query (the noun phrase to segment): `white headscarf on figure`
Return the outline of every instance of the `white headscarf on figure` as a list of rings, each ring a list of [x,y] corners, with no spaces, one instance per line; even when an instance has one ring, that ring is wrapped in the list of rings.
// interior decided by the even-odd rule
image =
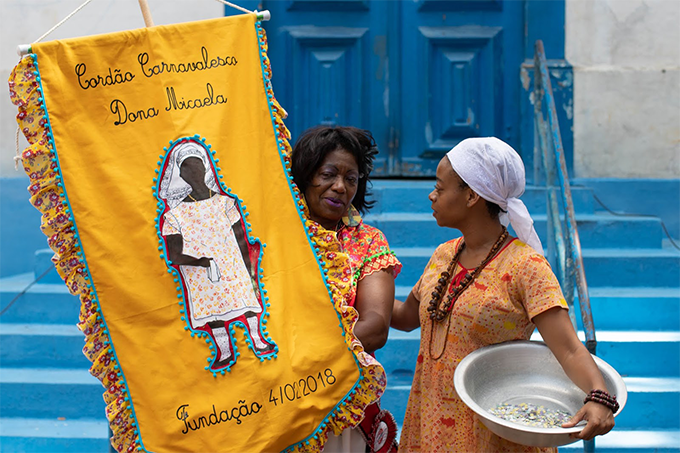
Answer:
[[[525,169],[521,158],[513,148],[504,142],[494,137],[472,138],[464,140],[446,154],[454,170],[468,186],[482,198],[498,205],[504,212],[500,212],[500,221],[505,227],[510,223],[519,239],[532,247],[539,253],[544,254],[541,242],[534,228],[532,219],[525,205],[518,197],[524,193],[525,187]]]
[[[206,150],[203,146],[192,140],[188,140],[175,145],[171,152],[161,181],[159,194],[160,198],[165,199],[170,210],[180,203],[192,192],[192,188],[180,175],[180,169],[183,162],[190,157],[197,157],[201,159],[206,170],[205,177],[205,182],[209,189],[214,192],[218,192],[218,186],[213,172],[210,167],[211,163]]]

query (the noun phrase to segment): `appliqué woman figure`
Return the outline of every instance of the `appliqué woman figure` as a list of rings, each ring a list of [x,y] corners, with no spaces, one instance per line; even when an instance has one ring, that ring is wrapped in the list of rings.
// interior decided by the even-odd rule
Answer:
[[[276,346],[263,338],[260,327],[263,308],[257,282],[257,274],[260,245],[248,243],[239,206],[234,198],[224,193],[220,188],[206,149],[201,143],[191,139],[178,141],[170,150],[166,165],[162,173],[159,195],[165,201],[167,209],[160,221],[161,233],[165,240],[168,258],[174,268],[178,269],[186,292],[187,319],[192,329],[205,331],[213,338],[219,353],[210,368],[216,370],[231,366],[236,360],[233,348],[234,341],[229,332],[230,324],[241,321],[250,336],[255,354],[259,357],[276,352]]]

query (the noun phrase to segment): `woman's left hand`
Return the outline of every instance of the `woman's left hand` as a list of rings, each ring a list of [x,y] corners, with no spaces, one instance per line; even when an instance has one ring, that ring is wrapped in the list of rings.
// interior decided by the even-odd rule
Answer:
[[[571,437],[587,440],[590,440],[596,436],[608,433],[615,426],[614,416],[611,410],[604,405],[589,400],[575,415],[570,421],[562,425],[563,428],[569,428],[574,426],[582,420],[586,420],[587,424],[580,432],[571,434]]]

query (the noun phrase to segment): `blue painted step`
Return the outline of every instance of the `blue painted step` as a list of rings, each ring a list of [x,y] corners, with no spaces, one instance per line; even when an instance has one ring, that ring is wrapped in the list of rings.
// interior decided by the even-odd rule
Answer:
[[[642,427],[653,426],[653,430],[671,430],[672,436],[678,436],[677,421],[680,416],[680,378],[634,378],[624,378],[628,389],[628,401],[623,411],[616,418],[617,430],[638,430]],[[381,405],[392,412],[400,425],[402,425],[410,389],[410,383],[404,383],[401,379],[388,378],[388,388],[381,401]],[[675,448],[680,448],[680,444],[676,444]],[[616,435],[616,431],[610,435]]]
[[[576,217],[581,246],[585,248],[592,247],[596,248],[613,247],[626,249],[633,248],[662,248],[662,229],[660,219],[648,217],[620,217],[607,214],[582,214]],[[367,223],[380,229],[385,235],[392,247],[417,245],[421,247],[430,246],[434,247],[449,240],[460,236],[460,232],[454,229],[439,227],[431,212],[423,213],[390,212],[379,214],[368,214],[363,218]],[[533,216],[536,230],[543,244],[547,244],[548,235],[547,218],[545,214],[538,214]]]
[[[0,310],[8,309],[0,317],[0,323],[23,323],[34,322],[42,324],[55,323],[77,325],[80,308],[80,300],[75,296],[71,295],[63,282],[56,284],[37,283],[32,286],[13,303],[11,302],[23,289],[28,287],[34,279],[34,273],[28,273],[0,279]]]
[[[624,378],[628,391],[628,400],[621,414],[616,417],[616,426],[620,429],[638,429],[642,426],[652,426],[656,429],[678,429],[677,422],[680,416],[680,378],[655,379],[633,378]],[[381,406],[389,410],[401,426],[403,422],[411,384],[396,383],[392,384],[388,376],[388,387],[381,400]]]
[[[4,416],[0,421],[0,452],[109,452],[108,432],[103,395],[104,389],[100,382],[89,374],[90,363],[83,354],[84,336],[76,326],[80,307],[78,298],[69,293],[63,282],[51,283],[48,277],[33,285],[20,297],[16,297],[34,281],[35,273],[27,273],[0,280],[0,309],[6,310],[0,318],[0,395],[0,412]],[[53,269],[49,275],[58,276]]]
[[[597,343],[597,356],[608,362],[623,376],[680,376],[680,332],[641,332],[621,331],[617,332],[599,331],[596,333]],[[610,337],[618,337],[616,340]]]
[[[21,417],[55,419],[62,416],[68,419],[80,419],[84,418],[105,419],[105,406],[103,398],[104,388],[98,380],[89,374],[87,369],[13,368],[3,367],[0,374],[0,392],[2,396],[0,403],[0,411],[5,417],[9,415],[20,415]]]
[[[108,425],[104,418],[94,419],[68,419],[18,418],[0,418],[0,445],[2,453],[109,453],[108,430]]]
[[[680,332],[674,331],[669,332],[611,331],[596,331],[597,345],[597,355],[612,366],[623,376],[652,377],[680,377]],[[376,352],[376,357],[384,366],[389,376],[395,371],[406,379],[414,371],[420,343],[419,329],[412,332],[399,332],[392,329],[387,343],[383,348]],[[532,340],[540,340],[540,336],[536,331]],[[579,332],[579,336],[584,340],[583,332]]]
[[[3,367],[26,367],[75,368],[88,369],[91,364],[82,352],[85,337],[75,325],[49,324],[16,324],[0,323],[0,342],[3,346],[0,350],[0,362]]]
[[[621,429],[616,427],[611,432],[604,436],[597,437],[595,443],[596,451],[604,451],[634,453],[678,453],[680,450],[680,431],[676,430],[659,430],[661,429],[647,430],[635,429],[629,430]],[[584,445],[582,441],[581,441],[558,448],[560,452],[584,452]]]
[[[34,274],[36,277],[40,277],[40,283],[51,284],[64,284],[59,274],[54,269],[54,265],[51,258],[54,256],[54,252],[48,248],[41,249],[36,250],[34,258]],[[50,272],[46,271],[51,268]]]
[[[596,330],[625,330],[633,327],[637,330],[648,331],[680,331],[680,288],[662,287],[589,287],[592,314]],[[575,291],[575,300],[578,325],[582,328],[580,313],[578,306],[578,295]],[[634,319],[620,315],[624,313],[635,313]]]
[[[649,249],[641,248],[636,250],[614,249],[583,249],[584,265],[589,286],[630,286],[669,287],[676,288],[680,287],[680,251],[673,249]]]
[[[680,251],[672,249],[583,249],[583,259],[588,285],[594,287],[602,286],[651,287],[680,287]],[[396,281],[398,285],[411,285],[417,281],[429,259],[434,251],[434,247],[410,247],[402,248],[394,247],[393,250],[404,266]]]
[[[399,213],[397,212],[431,213],[430,203],[428,196],[433,189],[435,184],[434,178],[429,180],[373,180],[373,197],[376,201],[376,207],[374,211]],[[528,186],[521,198],[532,215],[545,214],[546,210],[546,191],[544,187]],[[595,213],[595,203],[591,190],[585,187],[572,187],[572,195],[575,213]]]
[[[642,426],[651,426],[662,429],[678,429],[678,420],[680,420],[680,378],[652,378],[624,377],[628,393],[628,400],[624,409],[616,419],[617,426],[628,429],[638,429]],[[680,448],[680,444],[676,445]]]
[[[635,313],[635,329],[643,331],[680,331],[680,288],[658,287],[590,287],[589,292],[593,319],[597,331],[604,330],[612,331],[631,329],[631,321],[629,317],[618,315],[622,313]],[[412,288],[408,286],[396,286],[395,297],[399,300],[405,300]],[[574,291],[576,319],[581,330],[582,326],[578,304],[578,292]],[[653,307],[653,309],[639,309],[642,307]],[[658,315],[663,312],[663,316]]]
[[[644,427],[673,430],[677,429],[680,417],[680,334],[677,330],[668,332],[643,332],[631,331],[625,332],[597,331],[598,356],[609,363],[623,376],[629,391],[629,400],[625,410],[617,420],[617,427],[624,429],[640,429]],[[402,424],[419,349],[420,329],[411,332],[403,332],[391,330],[387,345],[376,353],[376,357],[385,367],[388,378],[388,389],[382,399],[383,406],[392,411],[399,424]],[[536,333],[531,339],[540,340],[540,336]],[[584,334],[580,332],[580,338],[584,340]]]

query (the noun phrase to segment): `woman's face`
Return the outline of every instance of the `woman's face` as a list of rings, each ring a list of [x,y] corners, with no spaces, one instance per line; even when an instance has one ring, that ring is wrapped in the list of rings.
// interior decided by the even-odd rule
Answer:
[[[338,148],[328,154],[314,174],[304,194],[309,208],[310,218],[320,224],[325,228],[334,230],[341,219],[347,212],[352,201],[357,191],[359,180],[359,171],[357,161],[351,153],[342,148]]]
[[[454,172],[446,155],[438,165],[436,172],[436,182],[434,190],[430,193],[428,197],[432,204],[433,214],[439,226],[457,228],[460,223],[461,219],[465,218],[467,205],[471,189],[464,186],[462,179]]]
[[[197,157],[187,157],[182,163],[180,167],[180,177],[195,189],[203,184],[205,176],[206,170],[202,160]]]

